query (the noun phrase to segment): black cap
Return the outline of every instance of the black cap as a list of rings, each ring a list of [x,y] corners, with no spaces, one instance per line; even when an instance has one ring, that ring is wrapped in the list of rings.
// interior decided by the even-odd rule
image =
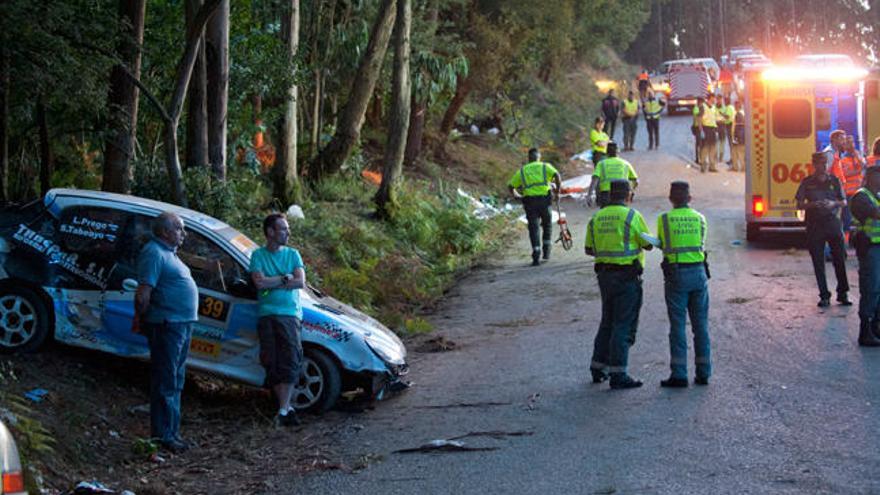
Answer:
[[[827,164],[827,156],[825,152],[814,152],[811,157],[811,161],[815,162],[819,160],[822,162]]]
[[[610,189],[609,193],[613,196],[622,196],[630,191],[630,181],[623,179],[615,179],[610,182]]]
[[[670,195],[679,194],[689,194],[689,183],[685,181],[673,181],[670,185]]]
[[[609,141],[606,146],[606,152],[610,154],[613,153],[617,152],[618,148],[618,147],[617,143],[613,141]]]

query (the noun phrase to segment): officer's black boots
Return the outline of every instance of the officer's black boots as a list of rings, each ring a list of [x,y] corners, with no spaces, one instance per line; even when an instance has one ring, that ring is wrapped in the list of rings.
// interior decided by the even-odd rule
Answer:
[[[551,245],[552,244],[546,243],[544,244],[543,245],[543,258],[544,260],[548,260],[550,259]]]
[[[540,248],[533,248],[532,257],[532,266],[539,266],[540,264],[541,251]]]
[[[871,320],[862,319],[860,323],[860,331],[858,340],[859,346],[870,347],[876,347],[880,346],[880,340],[875,335],[873,331],[874,326]]]
[[[671,377],[667,379],[661,380],[660,386],[666,388],[686,388],[688,385],[688,380],[685,378],[677,378]]]
[[[843,306],[852,306],[853,304],[848,298],[847,294],[845,293],[839,293],[836,299],[839,304]]]
[[[880,340],[880,320],[875,319],[871,321],[871,331],[875,338],[879,340]]]
[[[601,370],[593,369],[591,367],[590,371],[592,376],[592,382],[595,384],[599,384],[609,379],[608,374]]]
[[[634,379],[626,374],[624,373],[611,373],[610,384],[611,389],[624,389],[637,388],[642,386],[642,382]]]

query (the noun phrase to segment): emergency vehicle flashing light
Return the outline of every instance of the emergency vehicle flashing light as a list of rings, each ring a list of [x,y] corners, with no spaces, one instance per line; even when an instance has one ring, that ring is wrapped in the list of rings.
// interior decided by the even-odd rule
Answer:
[[[808,80],[838,82],[849,82],[863,79],[868,75],[868,71],[860,68],[843,66],[839,67],[826,67],[820,68],[796,66],[783,67],[772,67],[762,72],[761,77],[763,81],[803,81]]]
[[[753,214],[757,217],[761,217],[766,211],[766,204],[762,196],[758,195],[754,195],[752,201],[752,206]]]

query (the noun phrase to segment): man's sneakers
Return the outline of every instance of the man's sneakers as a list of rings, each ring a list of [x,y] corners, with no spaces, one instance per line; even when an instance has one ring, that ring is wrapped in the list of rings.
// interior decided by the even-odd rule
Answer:
[[[294,409],[289,409],[284,412],[279,412],[275,417],[272,424],[276,427],[286,427],[297,426],[301,424],[301,422],[296,413]]]
[[[543,247],[543,260],[545,260],[546,261],[550,259],[551,248],[551,244],[544,244]]]
[[[173,454],[180,454],[185,452],[190,449],[190,444],[186,442],[181,439],[173,439],[169,440],[163,440],[159,442],[162,449],[163,449]]]
[[[610,389],[628,389],[641,387],[644,384],[640,381],[636,380],[624,373],[613,373],[610,379]]]
[[[688,380],[685,378],[681,378],[671,377],[667,379],[661,380],[660,386],[666,388],[686,388],[688,385]]]
[[[697,385],[705,386],[709,384],[709,378],[707,377],[702,377],[698,376],[694,378],[694,383]]]
[[[608,374],[601,370],[593,369],[591,368],[590,370],[592,378],[592,383],[597,384],[601,383],[605,381],[609,378]]]
[[[819,302],[817,304],[818,307],[822,308],[829,307],[830,305],[830,299],[828,298],[821,298]]]
[[[532,254],[532,262],[531,266],[539,266],[540,264],[541,251],[540,248],[536,248],[538,249],[533,249]]]
[[[848,298],[846,293],[842,293],[837,296],[837,302],[842,306],[852,306],[853,304]]]

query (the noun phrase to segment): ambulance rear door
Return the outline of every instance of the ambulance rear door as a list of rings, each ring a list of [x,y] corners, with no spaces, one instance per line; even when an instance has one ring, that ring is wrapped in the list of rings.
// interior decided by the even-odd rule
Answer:
[[[811,155],[816,148],[814,83],[795,81],[772,81],[767,83],[768,109],[767,138],[768,164],[770,173],[766,176],[768,193],[766,213],[762,220],[775,223],[779,227],[801,227],[803,222],[798,218],[795,195],[800,183],[810,172]]]

